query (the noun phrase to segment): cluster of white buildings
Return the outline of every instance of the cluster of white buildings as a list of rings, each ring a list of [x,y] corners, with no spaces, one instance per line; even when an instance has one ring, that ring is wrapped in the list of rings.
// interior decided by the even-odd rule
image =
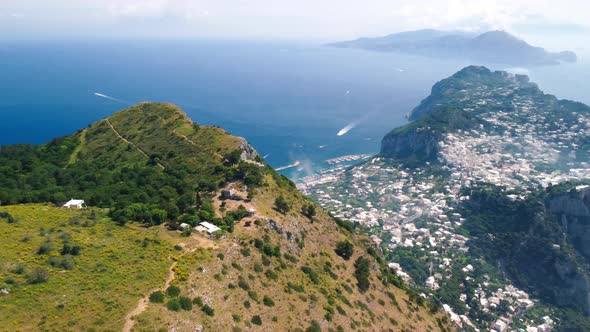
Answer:
[[[501,87],[466,84],[467,89],[456,91],[454,99],[481,121],[479,127],[445,134],[439,144],[439,167],[432,167],[427,163],[422,167],[410,168],[376,157],[352,168],[336,167],[302,179],[297,186],[301,191],[311,196],[334,215],[370,227],[374,239],[386,239],[385,245],[391,248],[410,248],[421,251],[430,273],[421,288],[434,293],[451,276],[452,268],[464,261],[468,238],[456,232],[465,220],[453,207],[456,203],[470,198],[461,194],[461,189],[479,182],[491,183],[510,190],[517,189],[519,193],[509,197],[515,200],[524,198],[530,190],[566,181],[590,179],[590,165],[587,161],[589,153],[586,141],[590,134],[590,117],[586,113],[564,110],[556,99],[532,93],[518,93],[517,89],[528,83],[516,81]],[[500,288],[491,282],[478,282],[474,292],[461,294],[461,300],[500,318],[490,326],[490,331],[506,332],[513,320],[535,305],[526,293],[510,285]],[[553,321],[547,316],[540,322],[527,322],[526,332],[547,332],[553,327]],[[464,284],[481,280],[481,273],[471,265],[460,265],[465,276]],[[445,309],[456,324],[473,326],[468,317],[455,314],[447,304]],[[395,261],[389,264],[406,282],[412,282],[411,276]]]

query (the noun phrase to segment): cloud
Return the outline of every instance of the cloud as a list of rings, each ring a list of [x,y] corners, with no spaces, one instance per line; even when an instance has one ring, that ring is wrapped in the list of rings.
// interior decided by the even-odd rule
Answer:
[[[13,19],[22,19],[26,17],[26,15],[22,13],[18,13],[14,12],[12,13],[0,13],[0,18],[5,17],[7,17]]]
[[[120,3],[110,4],[108,7],[108,11],[111,15],[115,16],[130,17],[155,17],[162,16],[165,14],[167,7],[167,1],[136,1],[131,3]]]
[[[324,41],[385,34],[408,30],[428,28],[457,29],[477,32],[492,29],[529,32],[534,30],[532,17],[550,17],[554,25],[546,28],[565,33],[576,31],[584,32],[590,5],[587,0],[453,0],[323,0],[111,0],[1,0],[4,14],[0,23],[0,36],[14,36],[15,31],[30,31],[29,34],[54,35],[149,36],[156,34],[163,37],[171,36],[250,38],[313,39]],[[21,20],[8,19],[9,13],[22,13]]]

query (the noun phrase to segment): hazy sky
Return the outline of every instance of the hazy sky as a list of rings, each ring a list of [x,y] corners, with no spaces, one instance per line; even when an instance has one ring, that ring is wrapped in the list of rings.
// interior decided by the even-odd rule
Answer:
[[[133,37],[265,39],[329,40],[362,36],[381,35],[404,30],[428,28],[479,30],[494,29],[504,29],[536,41],[547,41],[553,44],[590,35],[590,1],[586,0],[407,0],[117,0],[0,0],[0,38],[24,39]]]

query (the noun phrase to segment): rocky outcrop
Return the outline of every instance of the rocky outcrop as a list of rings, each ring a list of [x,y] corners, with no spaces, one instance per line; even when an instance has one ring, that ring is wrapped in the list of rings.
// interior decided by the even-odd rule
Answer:
[[[479,120],[475,119],[472,114],[460,108],[449,107],[445,107],[434,110],[426,116],[407,125],[393,130],[383,138],[381,148],[381,155],[389,158],[393,158],[410,165],[414,164],[418,165],[427,162],[436,161],[438,157],[439,147],[439,143],[442,139],[445,133],[455,132],[457,130],[466,130],[471,129],[480,124]]]
[[[590,282],[588,274],[579,267],[572,258],[564,260],[556,260],[554,267],[559,278],[558,282],[553,290],[553,294],[556,304],[560,306],[577,306],[582,307],[585,314],[590,316]]]
[[[590,217],[590,188],[579,190],[581,191],[562,195],[554,198],[549,201],[549,208],[553,213],[560,214],[567,216],[576,217]]]
[[[240,137],[240,148],[242,152],[241,157],[240,155],[241,160],[251,160],[255,158],[258,154],[256,150],[246,141],[246,139]]]
[[[439,149],[438,143],[439,135],[430,129],[424,128],[419,128],[408,132],[392,132],[383,138],[381,146],[381,153],[383,156],[397,159],[401,161],[423,162],[436,160]]]
[[[569,255],[562,259],[556,260],[554,266],[557,274],[561,280],[560,285],[556,290],[554,295],[556,302],[560,305],[570,305],[574,304],[582,306],[586,315],[590,315],[590,275],[575,261],[575,255],[583,256],[585,259],[590,260],[590,188],[577,191],[573,190],[550,199],[547,205],[550,212],[557,216],[562,228],[567,243],[571,244],[575,251]]]

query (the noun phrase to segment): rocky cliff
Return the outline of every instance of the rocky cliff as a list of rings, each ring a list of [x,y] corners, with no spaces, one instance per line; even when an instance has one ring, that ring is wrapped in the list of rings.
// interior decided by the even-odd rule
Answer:
[[[478,125],[479,121],[473,117],[470,113],[458,108],[447,107],[437,109],[431,112],[426,116],[407,125],[393,130],[383,138],[381,146],[381,155],[389,158],[393,158],[411,165],[416,163],[416,165],[437,160],[439,149],[439,143],[444,133],[451,132],[458,130],[467,130]]]
[[[409,161],[428,161],[435,160],[439,151],[438,142],[439,134],[431,129],[425,128],[416,128],[418,129],[403,133],[395,133],[385,136],[382,141],[381,152],[383,156]]]

